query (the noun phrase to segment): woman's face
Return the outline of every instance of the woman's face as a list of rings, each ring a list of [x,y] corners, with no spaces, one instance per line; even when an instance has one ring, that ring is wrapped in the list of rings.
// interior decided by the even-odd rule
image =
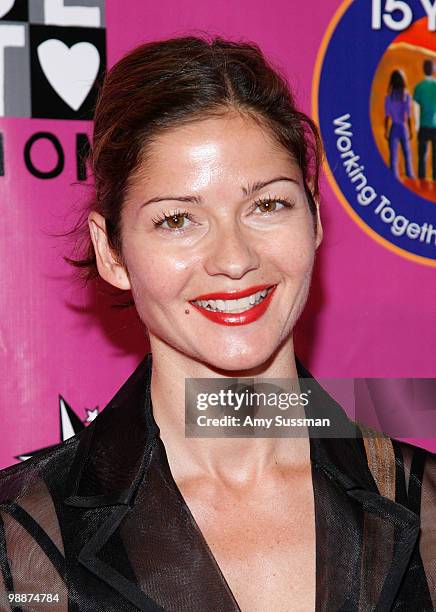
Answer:
[[[280,147],[256,122],[237,113],[229,113],[222,117],[206,119],[163,133],[147,150],[147,159],[131,179],[123,212],[121,235],[124,261],[127,271],[124,282],[106,279],[120,287],[130,286],[137,310],[150,335],[151,349],[159,340],[189,356],[218,368],[233,370],[253,368],[265,362],[291,333],[307,298],[316,247],[321,239],[321,231],[316,235],[299,168],[284,148]],[[236,302],[231,293],[247,290],[260,304],[251,304],[249,298]],[[263,288],[269,289],[265,299],[258,292]],[[207,304],[207,296],[217,298]],[[208,296],[217,293],[231,294],[222,296]]]

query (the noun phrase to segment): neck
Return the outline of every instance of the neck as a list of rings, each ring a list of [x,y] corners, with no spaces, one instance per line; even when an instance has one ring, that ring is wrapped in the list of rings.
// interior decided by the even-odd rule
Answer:
[[[293,438],[185,438],[185,378],[226,378],[237,377],[294,378],[298,376],[294,354],[292,337],[282,344],[272,358],[254,369],[239,371],[230,371],[218,370],[206,363],[198,361],[174,349],[155,337],[149,337],[153,359],[151,383],[151,394],[154,418],[160,429],[160,434],[165,446],[171,470],[176,482],[186,478],[207,477],[242,485],[249,482],[254,484],[269,470],[295,466],[295,468],[307,467],[310,462],[310,445],[307,437]]]

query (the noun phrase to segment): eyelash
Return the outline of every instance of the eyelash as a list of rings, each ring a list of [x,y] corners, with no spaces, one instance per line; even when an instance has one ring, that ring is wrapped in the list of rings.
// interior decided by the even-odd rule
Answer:
[[[164,222],[173,217],[178,217],[183,216],[191,221],[195,221],[195,217],[185,210],[178,209],[170,213],[161,211],[160,216],[151,219],[156,228],[162,226]],[[282,198],[268,196],[254,201],[252,209],[253,211],[259,205],[264,204],[268,204],[275,202],[283,205],[287,208],[291,208],[295,206],[295,202],[287,198]],[[174,233],[186,231],[183,228],[175,229],[171,228],[161,228]],[[273,214],[269,212],[264,212],[260,214],[266,215]],[[273,213],[280,211],[272,211]]]

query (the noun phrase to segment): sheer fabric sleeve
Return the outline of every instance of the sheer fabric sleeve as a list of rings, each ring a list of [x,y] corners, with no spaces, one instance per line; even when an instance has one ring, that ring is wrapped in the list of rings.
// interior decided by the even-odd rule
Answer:
[[[411,509],[420,514],[421,522],[421,530],[419,540],[419,550],[423,564],[434,609],[436,610],[436,455],[419,448],[403,445],[402,450],[404,462],[404,469],[407,488],[408,504]]]
[[[40,612],[48,609],[54,612],[68,611],[67,591],[64,580],[65,576],[65,565],[64,550],[60,530],[54,505],[48,489],[43,480],[35,470],[30,469],[5,474],[0,477],[0,611],[13,611]]]
[[[423,476],[421,499],[421,529],[420,550],[426,574],[434,609],[436,609],[436,459],[434,455],[427,458]]]

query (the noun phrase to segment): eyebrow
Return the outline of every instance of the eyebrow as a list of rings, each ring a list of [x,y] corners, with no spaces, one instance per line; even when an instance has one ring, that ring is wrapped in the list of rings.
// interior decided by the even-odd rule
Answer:
[[[248,184],[247,187],[241,187],[242,192],[246,196],[252,195],[270,184],[283,181],[290,182],[299,185],[299,181],[295,178],[283,176],[279,176],[265,181],[258,181],[252,184]],[[170,195],[166,196],[161,196],[152,198],[144,202],[141,206],[141,209],[149,204],[164,201],[177,201],[198,204],[202,204],[202,198],[197,196],[179,196]]]

